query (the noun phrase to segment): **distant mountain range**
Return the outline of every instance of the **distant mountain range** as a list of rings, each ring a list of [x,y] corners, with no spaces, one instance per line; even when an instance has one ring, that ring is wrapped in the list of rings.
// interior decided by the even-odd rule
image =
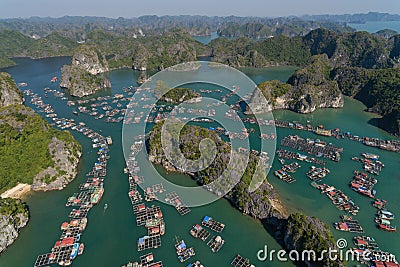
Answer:
[[[400,15],[386,13],[370,12],[365,14],[319,15],[307,15],[299,17],[292,16],[286,17],[248,17],[228,16],[224,17],[216,16],[185,15],[175,16],[162,16],[150,15],[133,18],[113,18],[89,16],[66,16],[57,18],[47,17],[14,18],[4,19],[0,19],[0,29],[23,30],[35,29],[44,32],[48,33],[52,31],[70,28],[84,28],[90,26],[95,26],[110,30],[115,29],[141,27],[145,29],[160,29],[181,27],[193,29],[199,28],[206,28],[209,30],[215,31],[226,24],[236,23],[241,25],[249,23],[258,23],[271,26],[277,23],[284,23],[299,20],[319,22],[325,23],[326,21],[340,23],[364,23],[370,21],[400,21]],[[199,32],[199,34],[205,34],[208,32]]]
[[[235,16],[223,17],[192,16],[186,15],[180,16],[144,16],[136,18],[120,18],[92,17],[66,16],[58,18],[44,17],[34,17],[23,19],[19,18],[5,19],[0,19],[0,29],[15,30],[19,31],[23,34],[37,38],[46,36],[54,31],[69,30],[79,30],[90,31],[94,29],[101,29],[116,32],[122,32],[127,29],[138,28],[147,33],[156,32],[162,32],[169,29],[178,28],[185,28],[192,36],[201,35],[209,35],[214,32],[218,31],[220,35],[226,34],[226,36],[237,35],[237,29],[244,25],[256,25],[261,28],[263,26],[268,28],[268,35],[260,37],[267,37],[272,34],[286,33],[291,36],[295,35],[306,34],[311,30],[319,27],[323,27],[334,30],[345,31],[352,30],[348,28],[344,30],[340,28],[346,28],[345,23],[332,21],[323,20],[313,21],[300,18],[290,17],[271,18],[251,17],[237,17]],[[234,32],[231,31],[233,26]]]
[[[396,14],[383,13],[375,12],[368,12],[370,13],[362,14],[354,14],[332,15],[310,15],[302,16],[301,18],[306,20],[327,21],[343,22],[350,23],[362,23],[378,21],[400,21],[400,15]]]

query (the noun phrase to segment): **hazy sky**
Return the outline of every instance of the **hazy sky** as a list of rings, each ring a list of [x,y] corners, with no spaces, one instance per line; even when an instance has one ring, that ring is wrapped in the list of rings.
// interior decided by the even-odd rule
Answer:
[[[66,15],[81,15],[115,17],[124,17],[128,18],[146,15],[174,15],[189,14],[194,15],[227,16],[231,15],[244,16],[279,16],[313,14],[333,14],[356,13],[365,13],[370,11],[385,12],[396,14],[400,14],[400,0],[272,0],[194,0],[110,0],[106,1],[102,0],[0,0],[0,18],[7,18],[16,17],[45,16],[58,17]]]

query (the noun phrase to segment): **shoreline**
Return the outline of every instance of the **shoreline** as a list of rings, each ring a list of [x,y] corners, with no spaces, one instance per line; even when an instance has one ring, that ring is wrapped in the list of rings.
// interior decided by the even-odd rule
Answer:
[[[27,194],[32,191],[31,189],[31,185],[22,183],[18,183],[17,185],[1,194],[1,198],[8,198],[21,199]]]

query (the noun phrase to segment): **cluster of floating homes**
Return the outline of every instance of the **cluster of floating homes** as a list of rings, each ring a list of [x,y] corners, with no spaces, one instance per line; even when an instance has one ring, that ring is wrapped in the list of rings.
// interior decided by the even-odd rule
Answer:
[[[163,267],[163,263],[160,261],[156,261],[155,262],[153,253],[150,253],[140,256],[140,260],[135,262],[130,262],[125,265],[121,266],[124,267]]]
[[[152,205],[153,206],[148,207],[142,202],[143,198],[142,194],[138,191],[138,185],[143,184],[144,178],[140,174],[140,168],[134,156],[143,148],[143,142],[137,141],[131,147],[131,152],[129,158],[128,156],[127,165],[128,179],[130,188],[128,193],[136,219],[137,226],[144,226],[147,230],[147,235],[140,238],[137,243],[137,248],[138,252],[149,249],[155,249],[161,246],[161,238],[165,233],[165,223],[163,218],[163,214],[160,207]],[[145,192],[145,200],[149,202],[158,198],[155,195],[156,191],[162,193],[164,190],[162,184],[158,184],[148,188]]]
[[[362,162],[363,164],[363,169],[368,172],[372,174],[379,175],[384,165],[381,161],[377,160],[379,159],[379,156],[374,154],[368,153],[362,153],[363,158],[355,157],[352,158],[352,160]]]
[[[336,230],[347,232],[358,233],[364,233],[364,231],[358,220],[353,219],[351,216],[344,215],[342,216],[341,217],[342,221],[336,222],[334,224]]]
[[[355,191],[363,195],[371,198],[375,198],[376,192],[373,188],[376,183],[377,183],[377,179],[373,178],[362,172],[356,171],[354,171],[354,175],[353,179],[350,183],[350,187]]]
[[[280,148],[279,147],[276,151],[276,154],[279,158],[284,159],[295,159],[297,160],[320,165],[325,165],[325,162],[322,160],[311,157],[308,156],[300,153],[287,150]]]
[[[166,202],[175,207],[175,208],[181,216],[188,214],[191,211],[189,207],[187,206],[176,192],[171,192],[166,194],[165,199]]]
[[[208,238],[209,238],[211,234],[208,230],[203,227],[205,227],[215,232],[220,233],[224,230],[225,226],[225,225],[215,220],[211,217],[209,216],[205,216],[202,221],[201,224],[203,225],[197,224],[195,224],[189,231],[192,236],[201,240],[204,242],[206,242]],[[207,246],[209,246],[213,252],[218,252],[221,248],[225,242],[220,235],[215,235],[207,242]]]
[[[255,267],[255,265],[251,264],[249,259],[247,258],[245,258],[238,254],[233,260],[232,259],[231,265],[237,267]]]
[[[352,248],[352,251],[356,257],[354,258],[361,263],[369,266],[382,267],[400,267],[400,265],[397,261],[395,255],[385,251],[382,251],[374,238],[369,236],[355,236],[353,240],[355,247]]]
[[[186,261],[192,257],[193,256],[195,256],[195,252],[193,248],[194,247],[187,247],[187,246],[184,240],[178,240],[177,238],[177,241],[175,245],[176,253],[179,261],[182,263]]]
[[[98,204],[102,197],[104,192],[103,182],[107,171],[107,161],[109,158],[108,151],[109,153],[108,145],[112,143],[111,137],[105,137],[89,128],[83,123],[76,124],[74,120],[70,120],[65,118],[59,118],[50,105],[44,103],[39,95],[33,94],[28,91],[27,95],[32,96],[31,102],[40,109],[47,113],[54,123],[55,126],[62,129],[69,128],[83,134],[91,139],[93,148],[97,150],[98,157],[92,169],[87,175],[87,181],[83,183],[79,186],[80,191],[73,194],[66,202],[66,207],[74,207],[69,214],[69,220],[61,224],[61,228],[62,232],[61,237],[57,240],[49,253],[43,254],[38,256],[34,266],[42,266],[55,263],[61,266],[69,266],[75,258],[83,253],[84,248],[84,244],[80,242],[81,236],[87,225],[87,214],[94,205]]]
[[[301,167],[297,162],[293,162],[289,164],[283,164],[282,168],[278,170],[275,171],[274,174],[277,177],[281,180],[286,182],[290,184],[296,181],[296,179],[291,176],[290,173],[292,173],[296,172],[297,169]],[[285,161],[280,161],[283,162]]]
[[[138,136],[134,142],[130,149],[130,154],[127,161],[127,167],[125,172],[129,174],[129,182],[130,188],[129,193],[129,197],[133,206],[133,210],[136,216],[137,226],[144,226],[148,231],[147,235],[140,238],[137,243],[138,249],[139,252],[145,250],[152,249],[156,249],[161,246],[161,238],[165,233],[165,223],[163,219],[163,215],[160,207],[156,206],[147,207],[142,201],[143,198],[138,189],[138,185],[142,184],[144,180],[143,176],[140,176],[140,168],[135,158],[139,151],[143,149],[143,143]],[[181,263],[185,262],[195,255],[195,252],[193,248],[188,248],[183,240],[177,240],[175,246],[178,259]],[[174,206],[181,215],[185,215],[191,211],[183,202],[179,195],[174,192],[169,192],[165,197],[167,202]],[[157,184],[143,189],[145,197],[144,197],[147,202],[159,199],[156,195],[164,192],[165,190],[162,184]],[[136,263],[139,266],[162,266],[161,262],[146,265],[142,263]],[[203,266],[198,260],[187,265],[189,267]],[[130,263],[132,265],[125,265],[128,266],[136,266],[135,263]]]
[[[328,144],[325,142],[318,139],[314,140],[309,138],[305,139],[302,138],[297,135],[292,136],[291,135],[284,137],[281,141],[281,145],[284,146],[289,147],[296,150],[301,151],[308,153],[317,157],[324,157],[332,160],[337,162],[341,159],[340,153],[343,152],[343,148],[336,147],[336,146],[330,143]]]
[[[343,132],[338,128],[330,130],[329,129],[325,129],[323,125],[318,125],[320,126],[315,127],[308,123],[304,125],[298,122],[293,122],[273,120],[268,120],[270,121],[265,122],[264,121],[265,125],[274,125],[280,127],[292,129],[309,131],[319,135],[338,138],[343,139],[345,138],[362,143],[367,146],[375,147],[381,149],[389,151],[400,152],[400,141],[396,140],[382,140],[378,138],[365,137],[361,137],[356,135],[354,135],[349,132]]]
[[[306,174],[309,179],[315,182],[320,181],[324,178],[326,177],[326,175],[330,173],[330,170],[324,167],[320,168],[320,167],[311,166],[309,172],[308,170],[307,174]]]
[[[376,223],[378,228],[385,231],[392,232],[397,232],[397,227],[392,225],[392,222],[395,218],[395,216],[392,212],[387,209],[388,204],[386,200],[379,199],[375,199],[372,204],[377,210],[377,214],[375,220]]]
[[[313,183],[313,185],[329,198],[332,202],[339,210],[343,210],[355,215],[359,212],[359,206],[355,204],[351,198],[344,194],[341,190],[337,189],[334,186],[330,186],[326,184],[322,184],[320,185]]]

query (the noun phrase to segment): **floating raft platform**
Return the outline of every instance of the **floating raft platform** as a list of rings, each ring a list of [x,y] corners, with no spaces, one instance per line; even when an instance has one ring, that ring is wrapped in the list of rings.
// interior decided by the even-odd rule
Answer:
[[[209,228],[214,231],[219,233],[223,231],[225,226],[225,225],[217,221],[213,220],[213,218],[208,216],[205,216],[202,221],[202,225]]]
[[[190,233],[193,237],[201,239],[203,241],[205,241],[210,235],[210,233],[205,229],[198,224],[195,224],[190,231]]]
[[[88,178],[86,182],[86,183],[81,184],[79,188],[81,190],[85,190],[94,189],[95,187],[102,186],[104,181],[104,178]]]
[[[71,264],[71,254],[74,245],[70,245],[68,246],[54,247],[51,253],[43,254],[38,256],[34,266],[35,267],[43,266],[56,263],[61,266],[67,266]]]
[[[254,267],[254,265],[250,264],[250,260],[246,258],[245,258],[238,254],[233,260],[230,264],[236,267],[252,267],[252,266]]]
[[[72,227],[74,228],[70,228],[65,230],[64,229],[61,235],[61,239],[72,237],[76,240],[80,238],[80,234],[84,231],[81,228],[77,227]]]
[[[86,217],[90,209],[90,207],[81,207],[78,209],[74,209],[70,212],[69,217],[75,219],[82,219]]]
[[[43,266],[54,263],[54,260],[50,260],[50,257],[51,253],[46,253],[48,254],[43,254],[38,256],[34,265],[36,267]]]
[[[176,252],[177,256],[178,254],[178,260],[182,263],[186,261],[196,254],[193,248],[192,247],[188,248],[183,239],[179,241],[177,239],[177,243],[175,244]]]
[[[280,169],[276,171],[275,170],[274,174],[276,177],[285,182],[290,184],[297,181],[296,180],[296,179],[291,176],[291,175],[282,169]]]
[[[196,261],[196,262],[191,263],[186,266],[188,267],[203,267],[203,266],[200,261]]]
[[[133,176],[129,175],[129,183],[132,184],[138,184],[138,185],[143,183],[144,181],[144,177],[142,176],[135,175]],[[139,170],[140,172],[140,169]]]
[[[290,136],[284,137],[281,141],[281,145],[288,147],[314,155],[318,157],[324,157],[332,160],[337,162],[341,159],[340,153],[343,152],[343,148],[338,147],[330,143],[328,144],[318,139],[314,140],[309,138],[304,139],[296,135],[294,136],[288,135]]]
[[[182,200],[176,192],[172,192],[167,194],[166,193],[165,200],[167,202],[175,207],[179,214],[183,216],[187,214],[191,211],[190,208],[185,205]]]
[[[140,256],[140,265],[141,263],[143,267],[146,266],[158,266],[162,267],[162,262],[160,261],[155,263],[153,253],[150,253]],[[161,265],[156,265],[159,264]]]
[[[161,246],[161,239],[160,235],[154,235],[152,236],[145,236],[141,238],[139,238],[138,243],[138,252],[149,249],[157,248]]]
[[[134,206],[133,205],[133,210],[134,214],[136,214],[145,210],[146,208],[146,207],[144,203],[140,203],[138,204]]]
[[[311,168],[307,173],[307,177],[311,180],[315,182],[318,181],[322,180],[326,175],[330,173],[330,170],[324,167],[320,168],[314,167],[316,166],[311,166]]]
[[[289,164],[283,164],[282,169],[283,171],[291,173],[297,172],[295,171],[298,169],[302,167],[296,162],[293,162]]]
[[[180,215],[184,216],[185,215],[191,212],[190,208],[189,208],[186,206],[183,205],[181,206],[176,207],[176,209]]]
[[[223,245],[225,241],[219,236],[214,236],[207,244],[211,249],[214,253],[215,253],[219,251]]]
[[[156,206],[152,206],[154,207],[148,207],[144,210],[143,211],[139,211],[136,215],[136,218],[137,226],[145,226],[147,221],[149,221],[158,218],[158,219],[162,219],[162,213],[160,207]]]
[[[163,265],[162,261],[155,262],[154,259],[154,257],[152,253],[148,253],[140,257],[140,262],[133,262],[135,263],[129,262],[128,264],[121,266],[124,267],[163,267]]]
[[[92,194],[94,190],[85,190],[87,191],[82,191],[78,193],[74,193],[71,197],[68,198],[66,205],[68,208],[68,206],[77,207],[90,203],[91,198],[91,194]]]
[[[135,205],[141,202],[143,198],[139,191],[135,189],[129,191],[128,195],[130,199],[132,205]]]
[[[294,159],[307,162],[321,165],[325,165],[325,162],[322,160],[311,157],[295,152],[279,148],[278,148],[276,152],[276,154],[279,158],[290,159]]]
[[[335,229],[342,231],[356,233],[360,233],[360,234],[364,233],[364,231],[362,227],[358,221],[357,220],[353,220],[353,218],[348,216],[342,216],[342,222],[340,222],[334,223]]]

